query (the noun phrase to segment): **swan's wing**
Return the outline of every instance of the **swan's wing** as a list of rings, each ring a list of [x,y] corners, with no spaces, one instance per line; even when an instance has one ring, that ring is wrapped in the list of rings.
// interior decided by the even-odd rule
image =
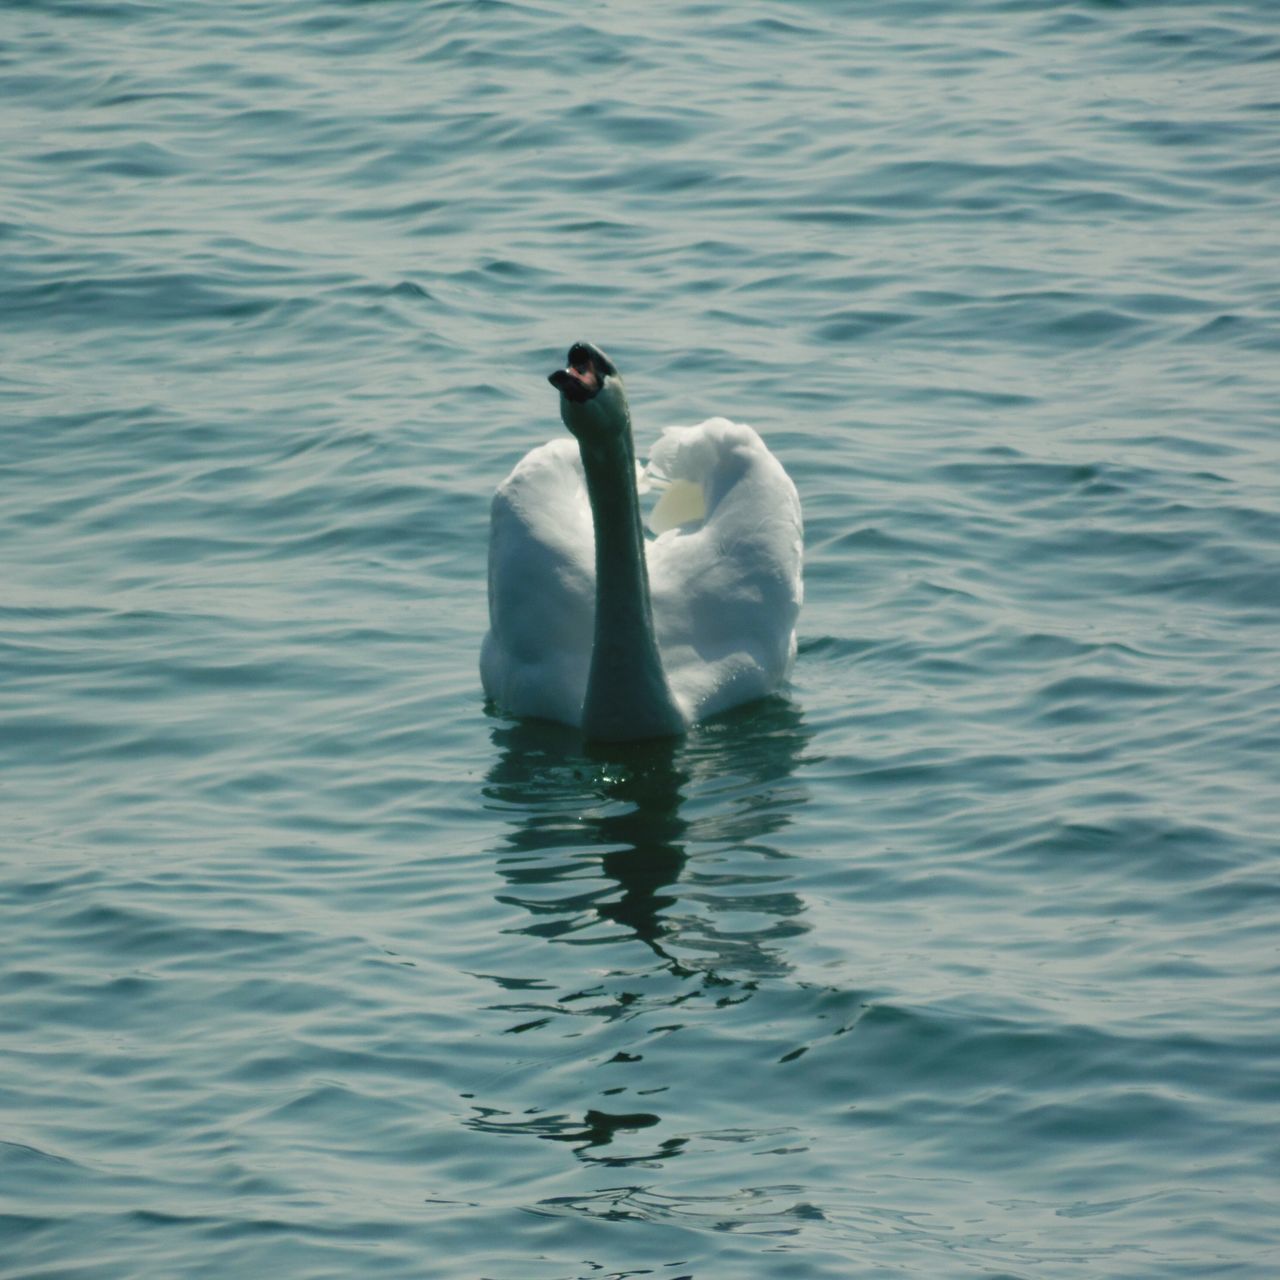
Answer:
[[[591,656],[595,589],[593,526],[578,449],[573,439],[551,441],[527,454],[497,490],[492,503],[488,577],[490,626],[481,650],[481,676],[486,693],[511,714],[579,723]]]
[[[787,677],[795,654],[795,625],[802,599],[802,517],[795,485],[752,428],[720,418],[692,427],[668,428],[654,448],[646,474],[651,485],[665,490],[650,520],[659,537],[647,547],[656,629],[667,675],[678,700],[690,718],[699,718],[770,693]]]

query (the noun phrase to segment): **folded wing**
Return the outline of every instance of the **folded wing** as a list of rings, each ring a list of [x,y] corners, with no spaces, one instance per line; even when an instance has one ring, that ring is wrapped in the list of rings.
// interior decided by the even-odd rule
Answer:
[[[717,417],[697,426],[667,428],[653,451],[645,476],[650,486],[664,490],[649,522],[658,534],[647,553],[657,635],[667,676],[678,701],[691,719],[698,719],[772,692],[787,678],[796,653],[795,624],[802,601],[802,521],[798,494],[785,471],[752,428]]]
[[[578,448],[572,439],[556,439],[528,453],[497,490],[492,503],[489,558],[490,629],[481,650],[481,676],[486,694],[513,715],[553,719],[569,724],[579,723],[590,663],[595,602],[594,532]]]

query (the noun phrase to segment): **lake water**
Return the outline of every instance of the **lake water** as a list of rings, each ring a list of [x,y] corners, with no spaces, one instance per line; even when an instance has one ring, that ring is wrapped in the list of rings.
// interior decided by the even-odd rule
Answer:
[[[0,1274],[4,1277],[455,1277],[520,1280],[614,1277],[1272,1277],[1280,1263],[1280,11],[1271,0],[1190,3],[871,0],[867,3],[184,3],[14,0],[0,8],[0,831]],[[663,746],[586,750],[572,732],[504,719],[479,690],[489,494],[523,452],[562,431],[546,376],[577,337],[599,341],[627,375],[641,451],[663,425],[722,414],[756,425],[797,481],[806,512],[807,598],[792,689]]]

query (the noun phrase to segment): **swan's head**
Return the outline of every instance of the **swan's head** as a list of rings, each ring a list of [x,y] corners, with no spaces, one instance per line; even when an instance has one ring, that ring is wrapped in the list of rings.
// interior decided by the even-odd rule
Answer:
[[[611,441],[624,434],[630,424],[628,407],[621,378],[612,362],[599,348],[588,342],[577,342],[569,349],[566,367],[551,373],[548,380],[559,390],[561,416],[566,426],[581,444]]]

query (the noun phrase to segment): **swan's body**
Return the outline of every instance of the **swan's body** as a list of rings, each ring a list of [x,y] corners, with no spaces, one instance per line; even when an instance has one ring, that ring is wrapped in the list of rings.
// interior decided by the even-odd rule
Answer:
[[[480,657],[485,692],[510,714],[549,719],[583,728],[588,737],[613,740],[678,734],[694,721],[772,693],[786,678],[795,656],[795,624],[802,598],[802,525],[796,487],[753,429],[718,417],[693,427],[667,428],[655,448],[641,482],[665,490],[649,521],[658,537],[647,541],[642,533],[629,416],[621,383],[607,358],[585,343],[570,352],[570,368],[552,376],[561,393],[562,416],[578,440],[556,439],[528,453],[499,487],[493,501],[489,561],[490,626]]]

